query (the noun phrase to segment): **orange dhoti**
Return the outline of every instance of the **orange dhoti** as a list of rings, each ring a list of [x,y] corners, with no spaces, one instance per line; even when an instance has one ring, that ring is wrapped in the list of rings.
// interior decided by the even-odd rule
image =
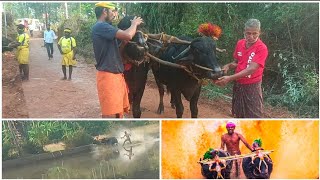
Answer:
[[[129,103],[127,86],[123,74],[116,74],[108,72],[102,71],[97,71],[97,83],[98,95],[100,103],[102,114],[102,115],[107,116],[117,114],[123,114],[124,112],[128,112],[130,107]]]

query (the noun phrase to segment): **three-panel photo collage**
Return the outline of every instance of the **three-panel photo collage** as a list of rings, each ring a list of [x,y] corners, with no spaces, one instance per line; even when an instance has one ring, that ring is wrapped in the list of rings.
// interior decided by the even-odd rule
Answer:
[[[135,1],[1,1],[2,33],[2,179],[319,179],[319,2],[200,1]]]

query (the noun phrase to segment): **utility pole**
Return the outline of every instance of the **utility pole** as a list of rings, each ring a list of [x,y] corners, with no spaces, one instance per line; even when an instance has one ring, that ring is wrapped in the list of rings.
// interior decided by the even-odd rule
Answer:
[[[65,9],[66,19],[68,19],[68,6],[66,1],[65,3]]]
[[[5,36],[7,39],[7,21],[5,7],[5,3],[2,3],[3,5],[4,21],[6,22],[4,22],[5,24]]]

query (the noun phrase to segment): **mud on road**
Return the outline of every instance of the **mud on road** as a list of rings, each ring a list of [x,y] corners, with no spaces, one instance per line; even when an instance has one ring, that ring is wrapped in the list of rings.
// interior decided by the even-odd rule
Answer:
[[[57,48],[57,44],[54,42],[54,50],[53,59],[49,60],[46,50],[43,46],[43,38],[32,38],[30,41],[30,76],[29,81],[22,82],[22,87],[18,71],[18,64],[12,54],[9,56],[3,53],[3,118],[96,118],[100,118],[100,109],[96,87],[96,71],[93,64],[87,64],[84,59],[78,56],[78,62],[77,67],[73,68],[72,81],[61,80],[62,76],[61,63],[61,56]],[[170,95],[164,95],[165,113],[160,115],[156,113],[158,106],[159,99],[158,90],[151,72],[149,75],[141,105],[143,111],[142,118],[176,118],[175,110],[170,107]],[[199,114],[198,118],[231,118],[231,102],[221,98],[210,100],[202,95],[198,104]],[[292,118],[294,115],[283,109],[267,107],[265,117],[268,118]],[[183,100],[185,110],[182,118],[190,118],[191,115],[188,101]],[[131,118],[131,113],[125,116]]]
[[[18,63],[15,58],[15,56],[13,52],[4,52],[6,53],[2,53],[2,113],[3,111],[2,117],[5,118],[28,118],[28,111],[27,111],[25,98],[23,93],[21,77],[19,76],[18,69]]]

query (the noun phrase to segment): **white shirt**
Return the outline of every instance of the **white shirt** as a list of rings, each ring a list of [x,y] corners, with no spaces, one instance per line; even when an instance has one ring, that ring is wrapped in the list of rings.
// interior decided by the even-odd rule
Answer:
[[[48,30],[50,31],[45,30],[44,33],[44,41],[47,43],[53,43],[53,41],[55,38],[55,34],[53,30]]]
[[[31,24],[28,26],[29,30],[34,30],[34,25]]]

